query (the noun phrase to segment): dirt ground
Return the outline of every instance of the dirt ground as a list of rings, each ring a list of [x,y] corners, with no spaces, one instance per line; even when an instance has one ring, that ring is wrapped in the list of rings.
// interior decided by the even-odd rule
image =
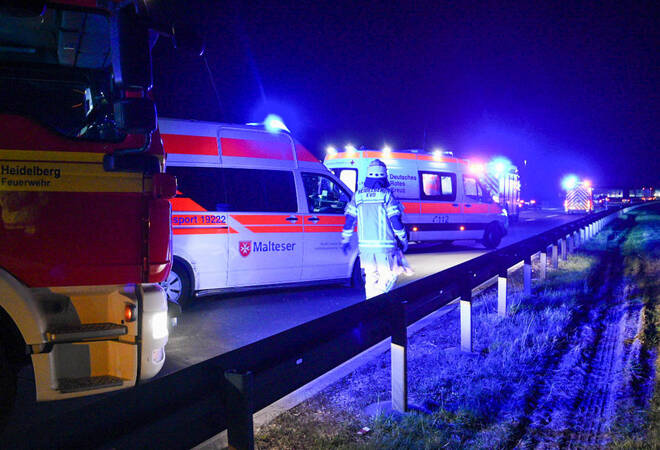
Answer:
[[[504,319],[496,315],[496,290],[488,290],[474,300],[474,354],[468,355],[455,351],[459,344],[459,315],[456,309],[409,338],[409,378],[411,402],[419,406],[421,411],[400,417],[368,417],[364,407],[389,398],[389,352],[382,355],[310,399],[283,414],[257,432],[257,448],[453,448],[660,448],[658,437],[660,394],[654,391],[660,317],[660,208],[627,214],[582,247],[544,281],[536,281],[532,297],[523,297],[519,272],[512,278],[511,313]],[[357,433],[366,425],[368,433]]]

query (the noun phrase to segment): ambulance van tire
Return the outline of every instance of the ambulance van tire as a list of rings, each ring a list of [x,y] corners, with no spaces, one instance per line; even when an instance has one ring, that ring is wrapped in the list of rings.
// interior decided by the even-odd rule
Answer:
[[[13,408],[16,392],[16,386],[17,378],[15,370],[6,355],[5,349],[1,340],[0,341],[0,432],[4,429],[8,418]]]
[[[168,296],[168,300],[172,301],[178,304],[183,310],[192,303],[193,297],[191,287],[192,285],[190,273],[186,265],[182,261],[175,259],[169,276],[167,282],[166,292]]]
[[[354,263],[350,281],[350,286],[354,288],[361,288],[365,285],[365,281],[361,266],[360,259],[356,258]]]
[[[502,239],[502,233],[497,223],[490,223],[486,228],[484,232],[484,236],[482,240],[482,244],[489,249],[495,249],[500,243]]]

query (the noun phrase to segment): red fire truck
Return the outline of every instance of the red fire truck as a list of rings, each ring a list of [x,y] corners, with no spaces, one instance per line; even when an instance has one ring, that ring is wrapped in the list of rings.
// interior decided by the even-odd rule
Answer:
[[[150,47],[153,35],[144,15],[145,7],[137,2],[66,0],[45,2],[0,0],[0,426],[14,399],[17,367],[32,363],[37,400],[55,400],[105,392],[135,385],[138,381],[153,377],[163,365],[168,334],[167,303],[159,283],[167,278],[171,262],[170,198],[176,193],[176,179],[164,173],[164,154],[156,127],[156,109],[149,93],[152,83]]]

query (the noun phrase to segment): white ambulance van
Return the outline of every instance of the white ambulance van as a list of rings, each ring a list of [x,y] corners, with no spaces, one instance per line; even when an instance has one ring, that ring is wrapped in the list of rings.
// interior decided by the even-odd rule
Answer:
[[[177,196],[171,200],[174,262],[171,273],[164,286],[169,298],[182,304],[194,297],[226,290],[345,279],[360,282],[361,278],[356,241],[347,256],[341,250],[341,233],[344,222],[344,209],[352,194],[342,182],[286,131],[271,133],[262,126],[238,125],[160,118],[159,127],[167,158],[165,171],[177,177]]]
[[[415,149],[397,151],[359,150],[351,148],[344,152],[331,151],[326,155],[325,164],[353,191],[360,188],[364,182],[368,165],[375,159],[380,159],[386,164],[391,188],[404,207],[403,221],[411,241],[432,241],[479,240],[486,248],[496,248],[507,231],[508,223],[506,211],[496,203],[480,182],[478,176],[470,171],[468,161],[438,152],[430,153]]]

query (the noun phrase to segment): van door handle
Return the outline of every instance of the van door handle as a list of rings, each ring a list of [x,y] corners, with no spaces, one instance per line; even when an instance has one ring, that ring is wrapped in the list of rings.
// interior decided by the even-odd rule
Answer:
[[[463,206],[467,207],[471,207],[473,205],[469,204],[466,204]]]
[[[321,220],[318,217],[314,216],[310,217],[308,217],[308,221],[315,223],[319,222]]]
[[[454,207],[459,207],[459,204],[455,203],[451,205]]]
[[[294,216],[291,216],[284,219],[291,223],[294,223],[298,221],[298,217]]]

